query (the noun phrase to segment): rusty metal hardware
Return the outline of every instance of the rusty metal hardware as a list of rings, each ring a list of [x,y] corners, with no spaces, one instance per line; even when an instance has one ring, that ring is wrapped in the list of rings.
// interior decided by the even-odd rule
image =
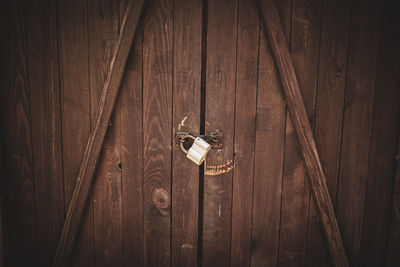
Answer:
[[[199,137],[211,145],[212,148],[222,148],[223,146],[222,142],[223,140],[223,132],[222,132],[218,130],[214,131],[211,131],[208,133],[204,135],[195,135],[189,132],[176,132],[175,139],[177,145],[181,145],[180,144],[185,142],[186,140],[186,136],[190,135],[194,137]]]

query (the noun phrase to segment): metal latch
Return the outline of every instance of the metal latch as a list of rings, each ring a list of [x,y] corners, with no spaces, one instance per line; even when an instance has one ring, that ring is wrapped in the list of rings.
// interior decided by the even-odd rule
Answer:
[[[223,134],[219,131],[215,131],[205,135],[200,135],[196,137],[188,132],[178,132],[176,135],[176,140],[179,145],[181,150],[186,154],[188,159],[200,166],[204,161],[209,150],[213,147],[222,148],[222,140]],[[185,148],[185,142],[189,140],[192,140],[192,146],[188,149]]]

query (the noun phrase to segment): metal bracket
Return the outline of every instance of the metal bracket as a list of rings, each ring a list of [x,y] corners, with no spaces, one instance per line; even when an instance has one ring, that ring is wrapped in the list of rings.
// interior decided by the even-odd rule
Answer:
[[[195,135],[189,132],[176,132],[175,139],[177,145],[180,145],[180,143],[184,142],[183,137],[189,135],[191,135],[195,137],[199,137],[211,145],[212,148],[222,148],[223,144],[222,145],[223,136],[223,132],[222,132],[218,130],[214,131],[211,131],[208,133],[204,135]]]

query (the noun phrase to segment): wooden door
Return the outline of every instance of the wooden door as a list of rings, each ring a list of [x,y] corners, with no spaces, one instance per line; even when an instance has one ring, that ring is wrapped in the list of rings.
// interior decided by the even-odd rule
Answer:
[[[70,262],[70,266],[327,266],[331,263],[308,182],[299,146],[281,86],[273,55],[255,0],[148,0],[146,4],[131,48],[114,113],[109,126]],[[50,266],[76,181],[85,146],[96,117],[97,107],[128,0],[43,0],[33,1],[18,0],[7,2],[2,10],[2,35],[7,40],[1,43],[1,141],[2,209],[0,238],[1,262],[6,266]],[[296,0],[276,1],[287,39],[307,113],[311,124],[350,265],[398,266],[400,262],[399,254],[398,169],[395,177],[400,112],[399,61],[398,1]],[[223,148],[210,150],[205,164],[200,167],[188,160],[175,141],[176,133],[182,131],[204,134],[218,129],[223,132]]]

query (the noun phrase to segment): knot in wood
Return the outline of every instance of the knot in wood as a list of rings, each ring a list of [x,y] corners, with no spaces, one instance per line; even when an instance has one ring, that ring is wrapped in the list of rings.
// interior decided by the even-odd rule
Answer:
[[[152,200],[155,206],[159,209],[165,209],[169,207],[170,203],[170,197],[169,193],[165,190],[161,188],[158,188],[154,190],[152,194]]]

